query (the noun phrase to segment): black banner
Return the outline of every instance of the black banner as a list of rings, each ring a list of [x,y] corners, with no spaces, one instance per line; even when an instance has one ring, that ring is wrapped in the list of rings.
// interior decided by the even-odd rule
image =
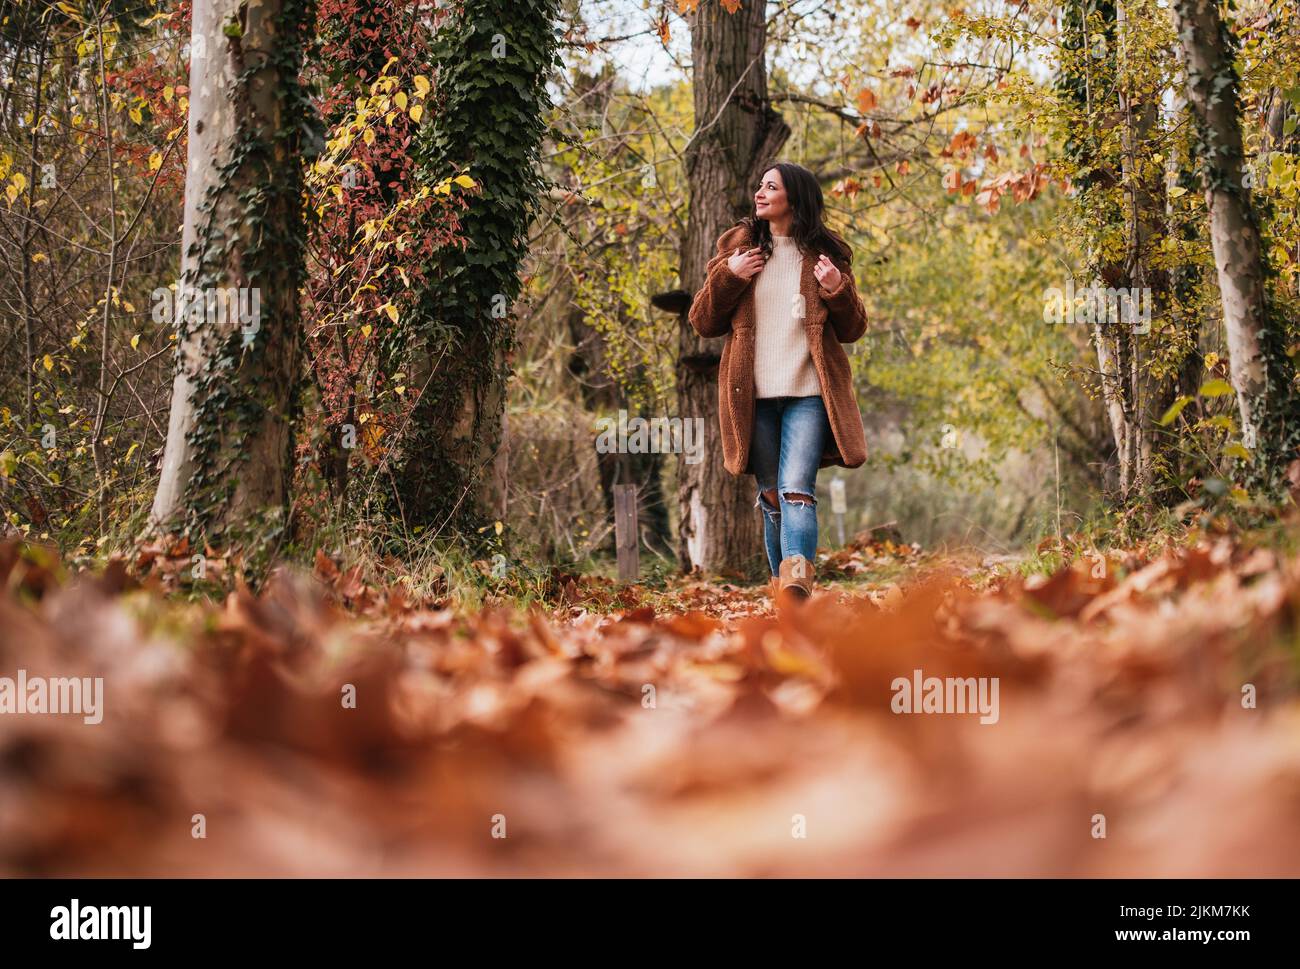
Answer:
[[[667,943],[732,950],[792,945],[812,955],[828,945],[851,945],[864,954],[905,950],[983,959],[996,955],[1137,950],[1145,955],[1205,952],[1231,960],[1263,944],[1284,944],[1291,938],[1296,882],[1241,880],[859,880],[699,881],[473,880],[83,880],[0,880],[0,923],[7,953],[128,958],[187,955],[208,957],[279,954],[336,958],[423,949],[430,961],[448,957],[466,945],[482,944],[494,956],[512,945],[535,957],[614,934],[635,952],[668,952]]]

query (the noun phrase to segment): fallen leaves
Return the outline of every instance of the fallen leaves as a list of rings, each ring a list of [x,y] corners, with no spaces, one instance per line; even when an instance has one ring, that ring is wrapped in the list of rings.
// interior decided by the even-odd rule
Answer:
[[[871,533],[820,560],[821,574],[859,577],[894,568],[898,581],[825,589],[805,607],[773,615],[764,590],[688,577],[658,591],[553,571],[545,607],[494,606],[471,614],[380,585],[320,554],[312,577],[279,571],[258,593],[239,586],[218,605],[166,602],[157,586],[192,550],[162,546],[141,553],[142,585],[118,562],[102,574],[69,576],[49,551],[0,545],[0,675],[103,676],[107,691],[102,725],[56,716],[0,716],[0,873],[11,875],[568,875],[1259,875],[1300,874],[1300,709],[1294,687],[1300,563],[1226,538],[1105,554],[1077,547],[1053,575],[1025,577],[926,555],[884,533]],[[893,692],[916,672],[953,681],[997,679],[1000,715],[991,725],[967,714],[895,715]],[[1093,838],[1096,816],[1105,816],[1107,838]],[[199,814],[207,837],[191,836]]]

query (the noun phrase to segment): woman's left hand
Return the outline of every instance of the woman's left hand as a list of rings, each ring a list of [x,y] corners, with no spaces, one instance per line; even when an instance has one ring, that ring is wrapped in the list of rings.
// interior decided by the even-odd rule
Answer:
[[[824,292],[829,294],[839,287],[841,280],[841,273],[827,255],[821,254],[813,270],[819,284]]]

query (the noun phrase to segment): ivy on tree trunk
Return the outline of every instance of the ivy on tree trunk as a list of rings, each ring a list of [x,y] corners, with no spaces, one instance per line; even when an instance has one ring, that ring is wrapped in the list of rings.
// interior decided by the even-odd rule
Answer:
[[[1273,313],[1267,285],[1269,270],[1252,201],[1243,181],[1244,164],[1238,68],[1235,61],[1236,39],[1214,0],[1178,0],[1171,5],[1186,79],[1187,97],[1197,129],[1196,153],[1202,174],[1225,327],[1232,385],[1236,393],[1242,435],[1241,444],[1253,452],[1253,480],[1270,491],[1280,485],[1281,473],[1295,454],[1300,422],[1294,367],[1286,353],[1282,326]]]
[[[412,535],[431,531],[471,538],[496,515],[488,503],[494,478],[500,491],[504,404],[514,338],[511,308],[521,288],[518,272],[540,189],[539,151],[550,101],[544,85],[552,67],[560,66],[556,29],[559,0],[467,0],[442,25],[431,44],[436,110],[416,141],[417,177],[432,186],[457,173],[467,174],[479,188],[461,219],[464,248],[449,246],[434,253],[417,306],[388,347],[396,371],[401,369],[418,397],[394,460],[392,509]]]
[[[187,531],[193,546],[205,541],[235,542],[255,532],[262,544],[275,541],[286,518],[292,469],[292,431],[297,401],[300,341],[299,292],[304,276],[303,168],[321,139],[314,112],[298,78],[314,19],[314,0],[195,0],[192,17],[189,132],[181,275],[172,298],[176,328],[177,364],[162,471],[151,515],[156,524]]]

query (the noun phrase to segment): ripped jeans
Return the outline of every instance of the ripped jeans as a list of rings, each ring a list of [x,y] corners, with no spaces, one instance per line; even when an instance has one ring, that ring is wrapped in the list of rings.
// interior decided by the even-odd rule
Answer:
[[[815,484],[821,458],[831,431],[822,396],[760,398],[756,400],[750,447],[750,464],[758,485],[756,505],[764,510],[764,542],[771,574],[777,576],[782,559],[798,554],[814,563],[818,535]],[[777,493],[778,505],[774,507],[762,493],[773,490]]]

